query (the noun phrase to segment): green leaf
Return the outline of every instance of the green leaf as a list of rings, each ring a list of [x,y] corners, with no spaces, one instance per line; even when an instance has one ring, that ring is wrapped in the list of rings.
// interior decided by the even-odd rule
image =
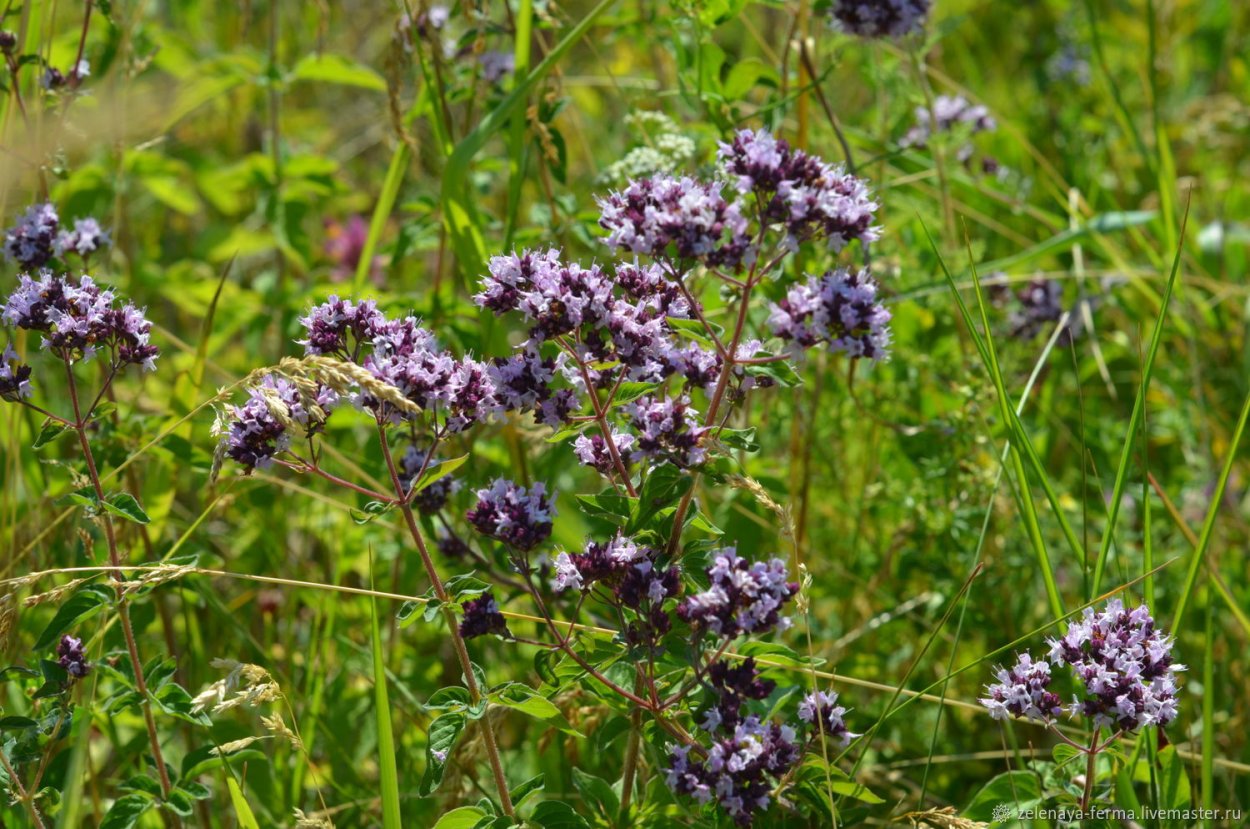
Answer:
[[[37,726],[37,721],[26,717],[18,716],[5,716],[0,719],[0,730],[20,730]]]
[[[588,424],[584,423],[574,423],[563,426],[545,439],[546,443],[561,443],[577,436],[584,432],[587,428]]]
[[[510,792],[510,797],[515,807],[519,807],[526,799],[543,790],[545,781],[545,775],[541,773],[514,788]]]
[[[612,491],[606,491],[597,495],[576,495],[575,498],[587,515],[604,519],[619,524],[624,524],[634,512],[638,502],[636,498],[631,498]]]
[[[49,419],[45,421],[38,436],[31,447],[37,450],[51,443],[67,431],[68,427],[64,424]]]
[[[161,787],[159,782],[155,778],[150,775],[145,773],[141,774],[137,774],[129,778],[121,784],[120,788],[126,791],[144,792],[154,797],[159,797],[161,794]]]
[[[466,724],[466,715],[456,712],[448,712],[442,714],[431,723],[428,738],[426,754],[427,766],[417,788],[418,796],[424,797],[436,790],[441,783],[447,760]]]
[[[566,733],[578,736],[583,736],[569,725],[558,707],[532,689],[522,683],[508,682],[492,690],[488,698],[495,704],[515,710],[540,720],[549,721],[553,725]]]
[[[491,691],[490,696],[491,701],[499,705],[517,710],[539,719],[548,719],[562,715],[559,708],[548,700],[521,683],[509,682]]]
[[[796,387],[802,384],[802,379],[787,359],[774,362],[742,366],[745,372],[749,376],[769,379],[784,387]]]
[[[211,725],[211,720],[205,712],[193,712],[193,699],[187,690],[174,682],[168,682],[160,687],[151,697],[153,703],[165,713],[193,724],[205,726]]]
[[[1174,746],[1168,746],[1159,751],[1157,758],[1160,770],[1160,807],[1164,809],[1186,809],[1191,805],[1192,797],[1190,783],[1182,760],[1177,754]]]
[[[82,588],[73,594],[65,603],[60,606],[33,646],[33,650],[37,652],[46,650],[54,645],[65,631],[84,618],[96,611],[110,599],[111,593],[103,587],[90,585]]]
[[[1025,771],[1013,771],[997,775],[978,791],[964,811],[964,817],[973,820],[989,821],[993,818],[995,807],[1002,805],[1012,806],[1019,810],[1027,809],[1040,802],[1042,798],[1041,784],[1036,774]]]
[[[375,250],[393,208],[411,157],[411,149],[405,141],[398,144],[390,162],[377,203],[374,208],[364,246],[361,252],[353,282],[353,293],[358,296],[364,293],[372,266]]]
[[[750,57],[736,61],[729,73],[724,84],[723,93],[728,100],[740,100],[757,85],[776,87],[779,79],[775,69],[758,58]]]
[[[575,766],[571,769],[573,783],[588,805],[596,809],[600,815],[610,823],[615,822],[620,810],[620,803],[619,798],[609,783],[603,779],[585,772]]]
[[[178,789],[173,789],[170,793],[165,802],[169,809],[182,817],[188,817],[192,815],[194,811],[194,800],[183,791]]]
[[[351,508],[350,514],[354,522],[359,525],[364,525],[369,523],[381,516],[386,514],[394,508],[394,504],[377,501],[370,501],[361,509]]]
[[[181,778],[183,787],[189,789],[200,784],[192,782],[193,777],[227,766],[227,760],[238,762],[262,762],[268,759],[264,753],[254,748],[244,748],[223,756],[217,754],[217,746],[207,745],[196,749],[186,755],[181,763]]]
[[[400,629],[408,627],[414,623],[420,618],[428,623],[433,621],[440,616],[444,603],[434,596],[432,589],[427,591],[425,601],[406,601],[401,605],[396,617],[400,624]]]
[[[226,779],[228,790],[240,829],[261,829],[250,807],[245,798],[238,782],[231,773]]]
[[[621,406],[632,402],[646,395],[653,394],[658,388],[659,384],[647,382],[626,381],[621,383],[613,399],[613,407]]]
[[[208,799],[212,794],[211,790],[206,786],[195,781],[184,781],[178,785],[178,789],[184,792],[189,796],[196,800],[201,800]]]
[[[289,77],[295,81],[312,81],[330,83],[386,92],[386,80],[373,69],[337,54],[322,53],[318,55],[307,55],[296,64]]]
[[[134,826],[141,816],[153,806],[154,802],[149,795],[141,793],[132,793],[119,798],[112,805],[100,824],[100,829],[128,829]]]
[[[460,601],[477,596],[487,592],[491,589],[490,585],[475,577],[475,573],[471,572],[466,574],[459,574],[448,579],[445,584],[445,588],[455,601]]]
[[[727,446],[749,452],[756,452],[761,447],[756,439],[756,427],[750,427],[745,429],[723,429],[719,435],[719,439]]]
[[[99,501],[94,491],[91,487],[84,487],[63,497],[64,500],[85,508],[90,515],[99,511]]]
[[[589,824],[566,803],[558,801],[544,801],[536,807],[530,820],[544,829],[589,829]]]
[[[481,819],[488,816],[486,812],[475,806],[466,806],[454,809],[442,815],[434,825],[433,829],[473,829]]]
[[[461,686],[448,686],[436,690],[430,697],[425,707],[432,710],[464,710],[471,704],[472,698],[468,688]]]
[[[110,496],[102,504],[103,508],[108,512],[136,523],[144,525],[150,523],[150,519],[138,502],[131,494],[122,492]]]
[[[838,780],[834,779],[827,784],[828,788],[838,795],[852,798],[859,801],[875,805],[887,802],[863,785],[851,780]]]
[[[645,527],[648,521],[660,511],[673,506],[693,487],[693,477],[675,466],[666,464],[653,469],[644,480],[639,494],[637,514],[630,523],[630,531],[636,531]]]
[[[378,734],[378,756],[384,829],[401,829],[402,824],[393,728],[390,715],[385,664],[376,600],[370,601],[376,727]]]
[[[422,478],[415,488],[413,493],[419,493],[443,478],[451,474],[461,467],[468,459],[470,455],[466,454],[456,458],[432,464],[427,468]]]

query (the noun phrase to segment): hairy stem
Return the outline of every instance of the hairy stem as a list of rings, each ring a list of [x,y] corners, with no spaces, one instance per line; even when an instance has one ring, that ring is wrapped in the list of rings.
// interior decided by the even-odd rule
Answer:
[[[410,504],[405,498],[405,491],[389,446],[389,442],[383,425],[378,423],[378,432],[383,454],[404,518],[436,595],[440,602],[452,641],[473,703],[478,704],[482,696],[464,640],[460,634],[455,615],[450,606],[450,597],[430,555]],[[479,722],[482,731],[488,758],[503,810],[509,816],[515,815],[494,732],[488,717],[484,715]]]
[[[622,778],[622,788],[620,802],[620,816],[623,825],[628,825],[628,819],[641,745],[641,722],[642,708],[635,708],[630,717],[631,724],[624,763]],[[636,691],[641,691],[641,676],[635,687]]]
[[[615,468],[622,480],[628,494],[632,497],[636,497],[637,493],[633,485],[626,467],[615,444],[611,428],[607,421],[607,413],[604,406],[600,401],[589,370],[579,354],[572,348],[565,344],[565,349],[577,363],[591,401],[595,419],[607,447]]]
[[[172,788],[163,756],[152,710],[142,662],[139,655],[122,583],[121,569],[122,564],[111,516],[106,512],[101,512],[100,518],[104,527],[108,546],[110,563],[115,568],[112,572],[117,594],[118,612],[135,680],[135,686],[141,698],[141,707],[150,744],[157,769],[163,796],[167,798]],[[86,432],[86,422],[79,403],[78,394],[71,362],[66,358],[65,363],[69,390],[74,412],[74,428],[87,465],[89,477],[97,500],[102,504],[105,500],[105,494]]]
[[[1096,774],[1096,763],[1098,752],[1100,728],[1096,726],[1094,730],[1090,745],[1087,751],[1087,764],[1083,792],[1080,804],[1080,812],[1085,813],[1089,807]]]
[[[2,752],[0,752],[0,762],[7,774],[17,800],[21,801],[26,807],[32,819],[34,825],[40,829],[47,829],[32,799],[27,793],[16,772]]]

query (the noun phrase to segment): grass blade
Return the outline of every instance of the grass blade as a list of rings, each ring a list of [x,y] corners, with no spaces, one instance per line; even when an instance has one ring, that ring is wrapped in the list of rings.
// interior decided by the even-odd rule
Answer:
[[[229,772],[226,776],[227,787],[240,829],[261,829],[246,799],[238,782],[233,773]]]
[[[1250,394],[1247,394],[1230,444],[1223,468],[1206,515],[1203,526],[1193,553],[1172,623],[1172,630],[1179,630],[1188,601],[1195,587],[1199,568],[1203,561],[1213,533],[1216,518],[1232,469],[1240,442],[1250,415]]]
[[[384,829],[402,829],[393,729],[390,713],[385,666],[376,599],[370,598],[371,618],[371,635],[375,691],[375,712],[378,737],[378,756]]]
[[[411,151],[407,143],[401,141],[392,156],[375,209],[372,215],[364,246],[361,252],[353,282],[353,294],[359,297],[365,289],[377,245],[395,203],[411,157]]]
[[[1169,278],[1162,300],[1158,317],[1147,353],[1141,381],[1130,418],[1113,488],[1107,523],[1101,542],[1090,591],[1093,595],[1098,593],[1118,520],[1122,498],[1126,489],[1129,466],[1136,437],[1139,431],[1145,405],[1145,398],[1162,337],[1163,327],[1174,289],[1181,259],[1189,208],[1188,202],[1182,222],[1180,236],[1182,243],[1177,246]]]
[[[1028,481],[1017,445],[1017,436],[1013,434],[1011,438],[1011,460],[1019,485],[1020,496],[1018,500],[1031,544],[1038,559],[1052,613],[1059,617],[1063,616],[1063,606],[1058,591],[1053,569],[1041,533],[1036,509],[1028,490]],[[1010,425],[1016,422],[992,345],[987,346],[986,341],[990,340],[987,326],[985,341],[977,332],[970,313],[934,240],[925,226],[925,231],[942,269],[952,289],[958,309],[995,385],[1000,408],[1004,422]],[[983,298],[974,272],[974,283],[983,321],[986,321]]]
[[[538,82],[549,73],[568,50],[581,39],[597,19],[612,6],[615,0],[602,0],[549,51],[541,62],[455,147],[444,171],[441,196],[444,207],[444,222],[456,253],[461,273],[475,275],[482,272],[486,259],[486,251],[468,178],[471,161],[490,138],[504,127],[515,111],[519,109]]]
[[[1214,781],[1213,776],[1215,749],[1214,708],[1214,609],[1208,593],[1205,618],[1205,640],[1203,674],[1202,713],[1202,750],[1200,794],[1202,806],[1207,810],[1212,810],[1214,806]],[[1204,816],[1204,826],[1212,826],[1213,822],[1209,816]]]

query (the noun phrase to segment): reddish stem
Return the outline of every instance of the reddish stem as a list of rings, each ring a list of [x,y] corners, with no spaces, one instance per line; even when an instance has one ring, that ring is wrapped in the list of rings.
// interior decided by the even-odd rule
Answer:
[[[167,799],[172,788],[160,745],[147,687],[124,592],[121,571],[122,564],[111,516],[102,510],[100,517],[105,530],[111,565],[115,568],[112,572],[116,590],[119,616],[135,680],[135,686],[141,698],[141,707],[163,795]],[[105,495],[86,433],[86,421],[81,411],[71,362],[66,358],[65,363],[70,396],[74,411],[74,428],[87,465],[89,475],[97,500],[103,505]]]
[[[455,615],[450,606],[450,597],[430,555],[410,504],[404,498],[404,489],[390,449],[387,435],[383,424],[379,421],[377,428],[384,458],[404,518],[436,595],[439,600],[472,702],[477,705],[482,696],[464,640],[460,634]],[[488,717],[483,716],[479,722],[481,727],[488,758],[504,812],[509,816],[515,815],[494,732]]]

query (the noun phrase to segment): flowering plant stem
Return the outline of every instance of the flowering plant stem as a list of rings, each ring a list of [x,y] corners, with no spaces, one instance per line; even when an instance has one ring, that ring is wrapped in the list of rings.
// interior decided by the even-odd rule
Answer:
[[[46,825],[43,821],[31,797],[27,792],[16,772],[4,754],[0,751],[0,762],[8,776],[17,799],[25,805],[32,819],[34,825],[40,829],[45,829]]]
[[[1098,740],[1101,728],[1095,726],[1089,747],[1087,751],[1087,764],[1083,792],[1080,805],[1080,810],[1083,814],[1089,806],[1096,774],[1096,761],[1099,750]]]
[[[450,597],[429,553],[395,463],[384,426],[379,422],[378,433],[384,459],[395,490],[396,499],[441,607],[473,704],[480,703],[482,696],[464,640],[460,633],[454,612],[451,608]],[[515,815],[495,736],[488,715],[484,715],[479,721],[489,762],[503,810],[508,817]]]
[[[110,564],[115,568],[112,572],[117,596],[117,607],[137,690],[141,698],[141,706],[163,796],[167,798],[172,788],[160,745],[143,670],[143,664],[138,651],[124,590],[121,569],[122,563],[112,519],[108,513],[102,511],[100,515],[108,545]],[[94,407],[84,415],[81,408],[71,360],[66,357],[65,362],[69,393],[74,412],[73,428],[76,434],[87,465],[88,474],[97,500],[102,504],[105,500],[105,494],[86,432],[87,421]],[[112,371],[106,384],[113,378]]]

